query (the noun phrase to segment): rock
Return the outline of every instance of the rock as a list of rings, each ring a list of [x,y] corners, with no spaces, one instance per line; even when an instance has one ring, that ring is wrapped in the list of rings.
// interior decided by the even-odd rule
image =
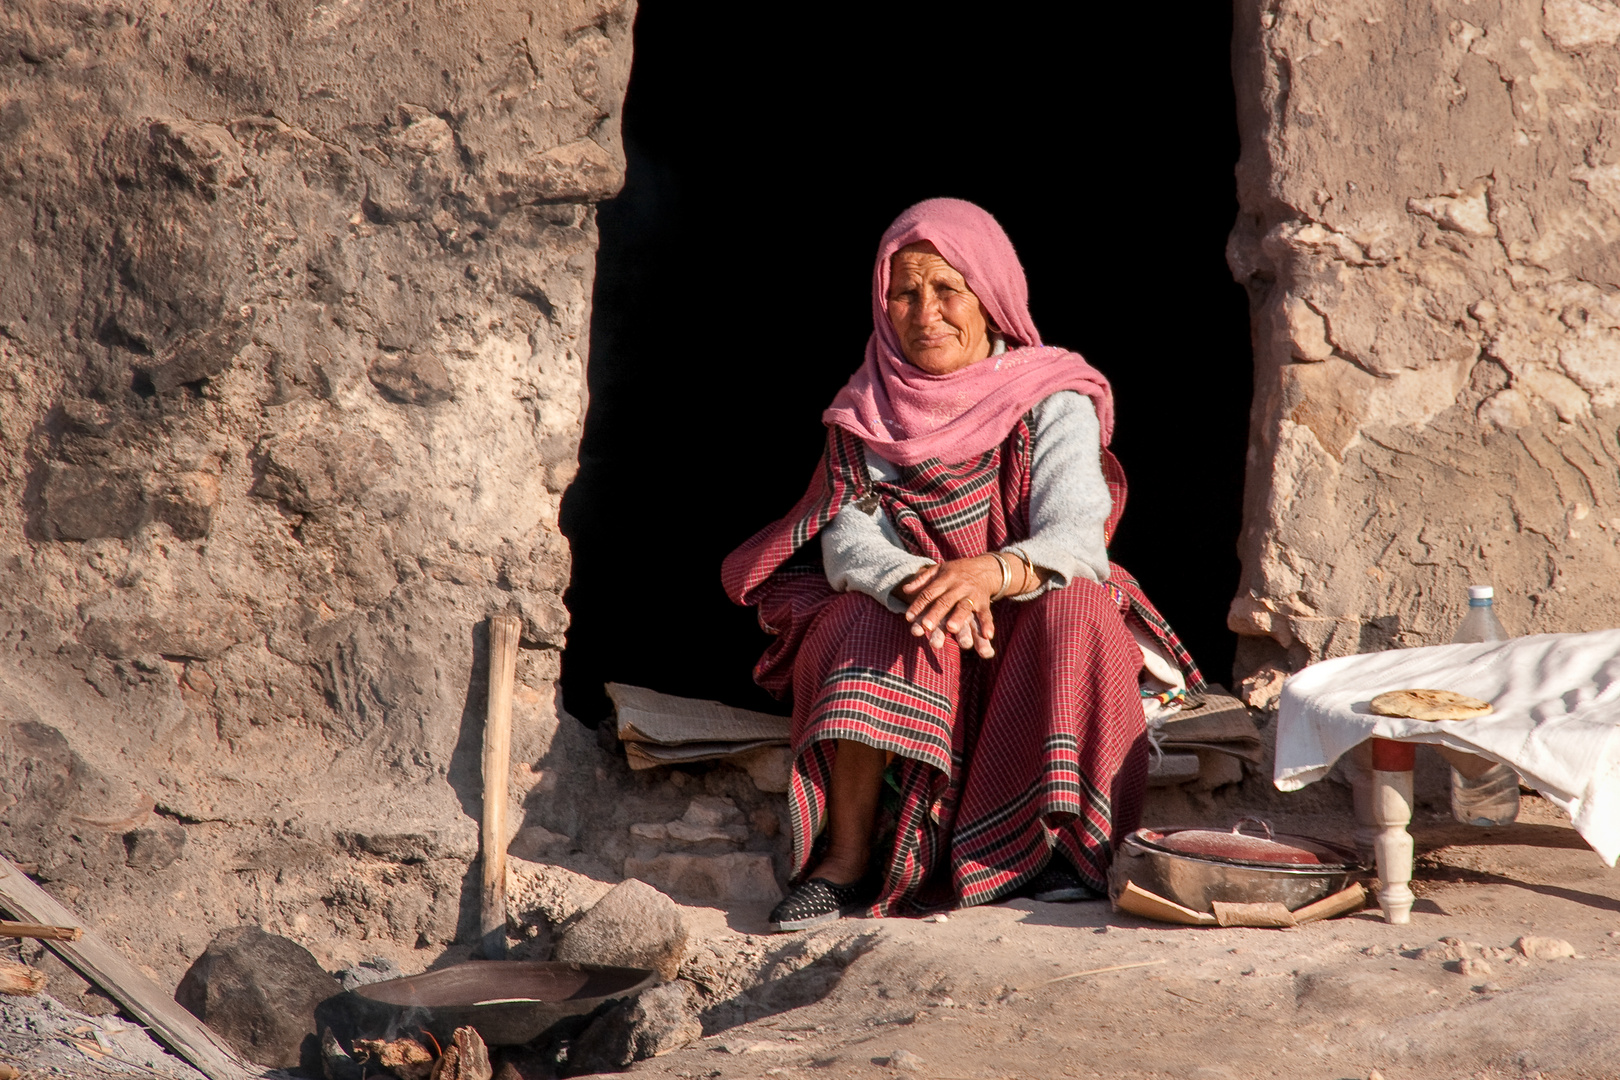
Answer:
[[[661,854],[650,859],[626,858],[624,870],[626,877],[640,878],[671,894],[693,902],[708,904],[726,904],[748,902],[777,902],[784,895],[776,880],[771,857],[764,853],[736,852],[721,855]]]
[[[614,887],[566,930],[553,953],[556,960],[652,969],[664,980],[673,979],[684,957],[689,933],[678,906],[666,895],[643,881],[630,879]]]
[[[142,869],[165,870],[180,859],[186,845],[186,832],[181,826],[173,822],[162,822],[159,826],[132,830],[124,835],[125,861],[128,866]]]
[[[322,1070],[325,1080],[363,1080],[365,1073],[364,1067],[346,1052],[329,1025],[323,1028],[320,1044],[322,1061]],[[401,1076],[399,1080],[409,1080]]]
[[[1373,22],[1320,2],[1294,16],[1252,1],[1237,7],[1232,52],[1242,150],[1236,177],[1240,212],[1226,251],[1235,278],[1250,290],[1257,374],[1240,547],[1243,570],[1228,622],[1240,636],[1236,666],[1251,706],[1271,703],[1280,674],[1334,656],[1446,642],[1466,611],[1466,585],[1496,582],[1498,611],[1511,634],[1597,630],[1613,622],[1604,591],[1620,570],[1611,506],[1620,505],[1620,473],[1606,468],[1591,485],[1566,470],[1595,439],[1612,439],[1620,396],[1620,253],[1576,222],[1620,223],[1620,168],[1588,151],[1602,137],[1613,84],[1585,58],[1611,52],[1620,35],[1620,9],[1590,0],[1517,0],[1440,26],[1425,7],[1400,4]],[[1420,135],[1371,164],[1347,133],[1365,130],[1365,117],[1396,115]],[[1568,71],[1563,110],[1533,107],[1516,88],[1549,63]],[[1365,58],[1396,47],[1434,58],[1369,84]],[[1479,49],[1497,37],[1536,42],[1535,49],[1484,58]],[[1429,92],[1437,84],[1468,88],[1465,105]],[[1308,99],[1310,118],[1289,112]],[[1563,567],[1550,586],[1543,567]]]
[[[786,793],[790,786],[793,757],[790,747],[765,747],[731,759],[746,770],[754,784],[762,793]]]
[[[553,929],[561,928],[607,895],[614,886],[558,866],[534,863],[509,855],[507,861],[507,879],[506,896],[509,925],[520,926],[538,917]]]
[[[54,539],[81,541],[104,537],[131,537],[146,517],[140,476],[128,471],[53,464],[47,468],[40,492],[40,512],[37,519],[41,530]]]
[[[701,1038],[703,1033],[690,985],[683,981],[674,981],[645,991],[595,1020],[569,1047],[570,1072],[603,1072],[621,1069],[636,1061],[677,1050]]]
[[[1450,965],[1454,971],[1465,976],[1479,978],[1487,978],[1493,973],[1489,963],[1484,960],[1471,957],[1465,957],[1455,961]]]
[[[344,991],[350,991],[362,986],[395,978],[403,977],[404,973],[395,962],[387,958],[379,956],[361,960],[352,966],[335,973]]]
[[[692,824],[684,820],[668,822],[664,829],[666,837],[677,842],[695,844],[714,841],[732,843],[740,843],[748,837],[747,826],[739,824],[717,826]]]
[[[314,1020],[316,1005],[341,992],[341,987],[301,945],[250,924],[221,931],[186,972],[175,992],[175,1000],[207,1025],[245,1058],[271,1068],[301,1068],[313,1075],[322,1072],[321,1053]]]
[[[893,1052],[889,1058],[889,1066],[898,1072],[917,1073],[924,1073],[925,1061],[920,1056],[913,1052],[905,1049],[900,1049]]]
[[[680,821],[688,826],[716,829],[742,821],[742,813],[731,799],[709,795],[699,795],[692,799]]]
[[[385,397],[400,404],[426,405],[450,400],[454,394],[448,371],[441,360],[429,353],[409,352],[385,353],[372,362],[368,370],[368,378]]]
[[[1241,783],[1244,775],[1241,761],[1235,757],[1217,750],[1200,749],[1195,752],[1199,763],[1198,777],[1188,784],[1187,788],[1193,791],[1211,791],[1230,784]]]
[[[1273,666],[1267,666],[1241,679],[1239,686],[1239,695],[1245,703],[1252,708],[1263,709],[1270,708],[1280,697],[1282,685],[1286,678],[1286,673]]]
[[[768,808],[760,808],[752,813],[750,817],[750,824],[756,832],[767,838],[773,838],[779,834],[781,825],[779,816],[775,811]]]
[[[1576,955],[1572,944],[1561,939],[1533,936],[1522,936],[1513,945],[1525,958],[1545,960],[1571,958]]]
[[[632,837],[660,843],[670,842],[692,845],[714,842],[739,844],[748,838],[748,826],[742,823],[743,814],[730,799],[709,795],[699,795],[691,801],[681,819],[665,823],[640,823],[629,826]]]
[[[500,1048],[495,1063],[494,1080],[555,1080],[560,1075],[557,1055],[554,1048],[538,1049],[528,1046]]]
[[[556,833],[537,825],[531,825],[520,829],[508,844],[508,855],[533,863],[543,863],[547,856],[567,852],[572,845],[572,839],[564,834]]]

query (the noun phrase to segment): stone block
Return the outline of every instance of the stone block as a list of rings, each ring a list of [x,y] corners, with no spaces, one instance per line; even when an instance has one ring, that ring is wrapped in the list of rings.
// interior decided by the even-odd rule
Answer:
[[[723,905],[736,903],[769,902],[780,900],[783,894],[776,880],[771,857],[764,853],[736,852],[721,855],[661,854],[650,859],[628,858],[625,864],[625,877],[642,879],[671,894],[692,902]]]
[[[732,759],[746,771],[755,785],[761,792],[777,794],[786,793],[789,789],[794,758],[791,749],[785,746],[761,748]]]
[[[697,827],[717,828],[742,821],[742,813],[731,799],[712,795],[697,795],[690,802],[681,819],[683,823]]]
[[[651,969],[666,981],[673,978],[684,958],[689,933],[679,907],[668,896],[641,880],[630,879],[615,886],[566,930],[555,950],[553,958],[560,960]]]
[[[175,1000],[198,1018],[247,1059],[271,1068],[302,1068],[311,1075],[320,1075],[321,1057],[315,1010],[318,1004],[340,993],[341,987],[302,946],[286,938],[264,932],[259,926],[243,925],[220,932],[188,970],[175,991]]]

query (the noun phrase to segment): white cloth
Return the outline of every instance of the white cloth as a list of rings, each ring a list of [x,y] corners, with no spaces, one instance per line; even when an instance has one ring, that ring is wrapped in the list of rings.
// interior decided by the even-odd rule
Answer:
[[[1445,745],[1509,765],[1530,785],[1568,812],[1577,831],[1610,866],[1620,853],[1620,629],[1589,633],[1537,635],[1503,642],[1437,646],[1353,656],[1318,663],[1288,678],[1279,705],[1274,783],[1282,791],[1296,790],[1324,776],[1339,757],[1369,737]],[[1372,715],[1368,702],[1380,692],[1415,688],[1444,689],[1491,702],[1495,711],[1483,717],[1440,723]]]

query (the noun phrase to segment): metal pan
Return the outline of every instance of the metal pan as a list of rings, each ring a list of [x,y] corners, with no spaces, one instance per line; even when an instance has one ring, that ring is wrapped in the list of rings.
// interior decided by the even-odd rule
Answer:
[[[1117,898],[1127,881],[1196,911],[1213,912],[1213,902],[1248,903],[1277,902],[1292,911],[1337,892],[1370,871],[1351,850],[1315,838],[1273,834],[1269,824],[1245,817],[1232,830],[1233,848],[1242,857],[1175,850],[1177,835],[1205,831],[1186,828],[1138,829],[1123,840],[1110,870],[1110,892]],[[1251,822],[1264,828],[1264,839],[1241,832]]]
[[[378,982],[357,988],[353,993],[363,1001],[364,1024],[392,1035],[410,1035],[423,1028],[445,1045],[457,1027],[473,1026],[488,1045],[516,1045],[530,1042],[559,1021],[591,1012],[606,1000],[631,996],[657,983],[657,974],[649,970],[562,962],[500,961],[471,961],[418,975]]]

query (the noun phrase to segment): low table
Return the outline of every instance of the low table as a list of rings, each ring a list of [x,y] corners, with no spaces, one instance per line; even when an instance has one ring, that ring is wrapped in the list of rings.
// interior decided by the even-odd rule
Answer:
[[[1431,743],[1467,774],[1500,762],[1516,770],[1523,781],[1566,811],[1581,836],[1612,867],[1620,856],[1620,629],[1590,633],[1538,635],[1504,642],[1439,646],[1345,657],[1318,663],[1287,679],[1280,697],[1274,782],[1281,791],[1296,790],[1325,776],[1341,756],[1353,754],[1359,841],[1370,842],[1378,863],[1380,903],[1387,922],[1408,923],[1413,900],[1411,885],[1414,846],[1410,833],[1414,743]],[[1468,720],[1430,722],[1373,715],[1369,699],[1385,691],[1410,688],[1446,689],[1493,703],[1492,714]]]

